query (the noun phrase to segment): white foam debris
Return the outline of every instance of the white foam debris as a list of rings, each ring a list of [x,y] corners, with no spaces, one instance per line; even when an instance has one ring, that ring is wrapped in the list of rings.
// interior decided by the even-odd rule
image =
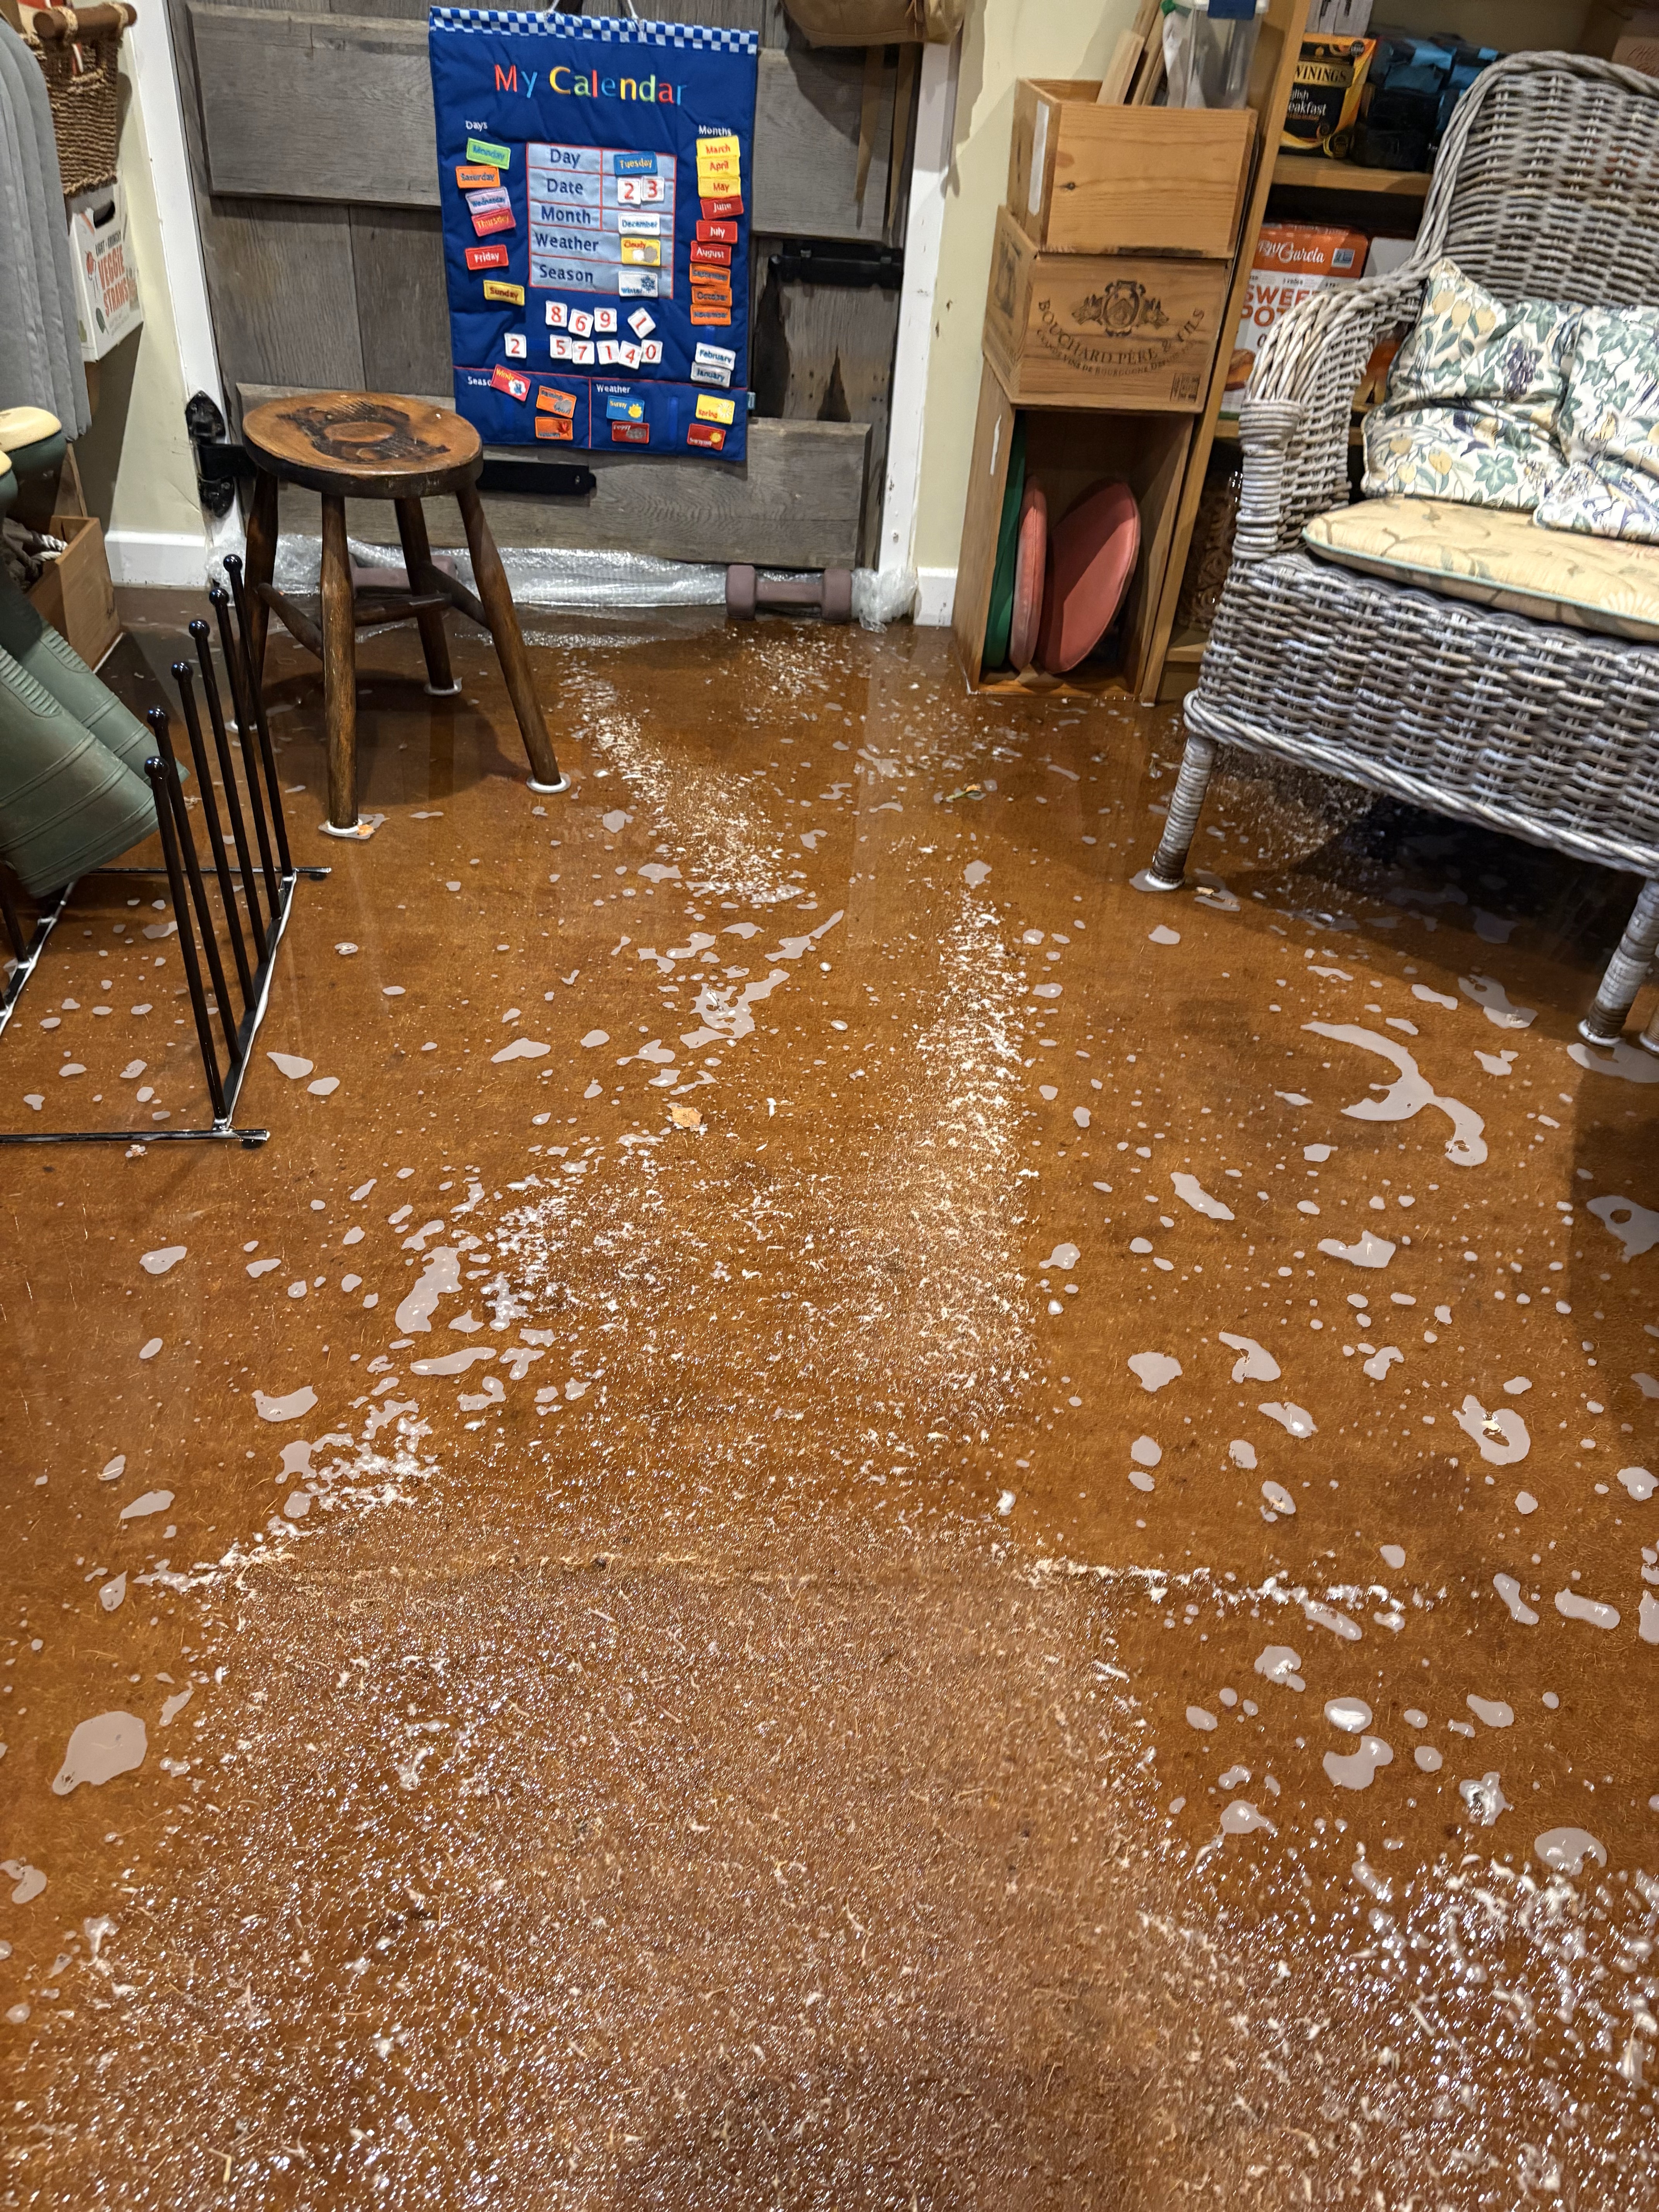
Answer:
[[[1169,1355],[1155,1352],[1143,1352],[1129,1357],[1127,1364],[1147,1392],[1155,1392],[1182,1375],[1183,1371],[1180,1362]]]
[[[1339,1240],[1332,1238],[1320,1240],[1318,1249],[1327,1255],[1342,1259],[1355,1266],[1369,1269],[1379,1269],[1388,1267],[1397,1248],[1394,1243],[1365,1229],[1353,1243],[1346,1245]]]
[[[1495,1465],[1511,1465],[1527,1458],[1532,1446],[1529,1433],[1522,1416],[1511,1407],[1498,1407],[1489,1412],[1472,1392],[1454,1412],[1454,1419],[1476,1444],[1483,1460]]]
[[[1316,1425],[1307,1409],[1291,1401],[1267,1401],[1258,1405],[1257,1411],[1279,1424],[1293,1437],[1305,1438],[1316,1433]]]
[[[1209,1218],[1231,1221],[1235,1218],[1234,1211],[1204,1190],[1194,1176],[1184,1171],[1176,1171],[1171,1178],[1176,1193],[1187,1205]]]
[[[1625,1262],[1644,1255],[1659,1243],[1659,1211],[1650,1210],[1622,1195],[1606,1195],[1589,1200],[1586,1209],[1599,1218],[1622,1246]]]
[[[1438,1109],[1451,1121],[1453,1133],[1445,1145],[1446,1157],[1455,1165],[1480,1165],[1487,1157],[1482,1118],[1461,1101],[1437,1094],[1407,1049],[1376,1031],[1354,1025],[1312,1023],[1303,1025],[1306,1030],[1335,1042],[1350,1043],[1388,1060],[1399,1070],[1399,1079],[1380,1098],[1362,1100],[1343,1109],[1344,1116],[1376,1122],[1392,1122],[1412,1119],[1426,1106]]]
[[[1231,1368],[1231,1380],[1236,1382],[1248,1380],[1269,1382],[1279,1379],[1282,1370],[1277,1360],[1256,1340],[1246,1335],[1219,1330],[1218,1341],[1241,1354]]]

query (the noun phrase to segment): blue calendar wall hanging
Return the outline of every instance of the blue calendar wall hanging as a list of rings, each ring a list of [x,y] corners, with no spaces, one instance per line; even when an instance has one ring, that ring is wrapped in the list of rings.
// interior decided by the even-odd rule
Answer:
[[[732,462],[744,455],[748,404],[748,258],[758,40],[754,32],[542,13],[436,6],[428,18],[457,408],[489,445],[700,454]]]

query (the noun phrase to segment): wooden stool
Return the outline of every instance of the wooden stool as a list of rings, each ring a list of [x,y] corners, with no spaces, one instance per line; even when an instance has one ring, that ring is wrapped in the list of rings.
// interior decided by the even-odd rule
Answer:
[[[250,646],[256,670],[262,670],[269,610],[323,665],[329,788],[327,832],[347,838],[373,834],[358,818],[356,764],[356,635],[359,629],[411,618],[418,626],[431,694],[453,696],[460,688],[453,678],[442,617],[452,605],[489,629],[531,763],[531,788],[553,793],[567,789],[550,743],[507,579],[475,485],[483,466],[479,434],[458,415],[409,398],[388,394],[341,392],[301,395],[265,403],[244,416],[242,439],[258,471],[246,534]],[[321,495],[321,627],[273,586],[279,483],[286,480]],[[368,586],[354,597],[345,516],[346,498],[394,502],[409,588]],[[421,501],[453,493],[465,531],[478,596],[433,562]]]

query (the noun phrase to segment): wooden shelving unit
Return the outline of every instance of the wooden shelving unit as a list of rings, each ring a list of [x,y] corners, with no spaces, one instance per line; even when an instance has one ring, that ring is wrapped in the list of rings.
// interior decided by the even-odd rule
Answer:
[[[1262,22],[1245,105],[1255,113],[1255,133],[1242,211],[1220,312],[1218,344],[1207,378],[1180,411],[1152,414],[1132,407],[1090,416],[1091,408],[1050,398],[1015,407],[988,360],[983,374],[957,586],[955,628],[969,684],[991,692],[1116,693],[1143,698],[1158,697],[1207,459],[1218,429],[1227,365],[1273,179],[1273,168],[1310,0],[1271,0]],[[1142,556],[1121,624],[1121,653],[1116,666],[1088,661],[1061,681],[982,673],[980,661],[1009,448],[1017,415],[1026,422],[1029,468],[1046,483],[1055,512],[1064,512],[1072,496],[1103,476],[1120,477],[1133,486],[1142,515]]]
[[[1273,186],[1352,194],[1382,195],[1419,200],[1425,198],[1431,179],[1431,173],[1376,169],[1317,156],[1280,152],[1274,161],[1272,179]]]

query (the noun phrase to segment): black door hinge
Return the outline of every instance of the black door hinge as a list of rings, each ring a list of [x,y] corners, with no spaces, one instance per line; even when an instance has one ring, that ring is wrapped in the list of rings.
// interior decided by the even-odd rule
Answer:
[[[825,284],[846,288],[900,289],[902,281],[903,255],[898,249],[848,241],[794,241],[769,258],[769,270],[781,282]]]
[[[240,441],[228,439],[225,420],[217,404],[206,393],[198,392],[185,404],[186,429],[194,450],[199,497],[204,508],[218,518],[228,514],[234,504],[238,479],[252,477],[255,466]]]
[[[487,452],[477,483],[480,492],[516,493],[544,497],[576,497],[587,495],[596,489],[597,478],[590,467],[571,464],[551,464],[539,460],[519,459],[494,451]]]

